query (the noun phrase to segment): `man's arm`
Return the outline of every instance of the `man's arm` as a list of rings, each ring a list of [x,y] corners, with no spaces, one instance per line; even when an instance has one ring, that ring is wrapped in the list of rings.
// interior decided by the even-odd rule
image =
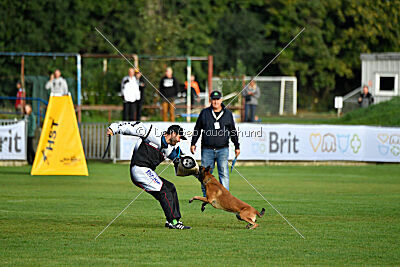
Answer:
[[[63,78],[62,81],[62,89],[61,87],[63,94],[63,95],[67,95],[68,93],[68,85],[66,81],[67,80]]]
[[[179,91],[180,93],[179,82],[175,77],[173,77],[174,83],[173,81],[174,85],[173,86],[175,91],[174,93],[175,97],[178,93]]]
[[[194,128],[192,137],[191,142],[191,146],[195,146],[201,134],[202,128],[203,128],[203,124],[204,110],[202,110],[197,120]]]
[[[257,85],[256,87],[256,91],[255,89],[254,97],[258,99],[260,96],[260,89]]]
[[[130,122],[112,123],[108,128],[107,135],[113,135],[118,134],[135,136],[140,137],[147,137],[150,130],[151,129],[147,129],[143,123],[136,121],[138,122]]]
[[[51,90],[53,86],[52,80],[50,80],[46,83],[45,88],[47,90]]]
[[[248,86],[246,86],[244,90],[243,89],[242,94],[243,96],[247,96],[249,93]]]
[[[235,123],[233,119],[233,115],[231,112],[230,117],[231,117],[230,120],[231,120],[229,126],[230,124],[230,136],[231,140],[234,144],[235,148],[235,150],[238,150],[240,148],[240,144],[239,143],[237,131],[235,125]]]
[[[168,159],[169,158],[170,160],[174,160],[181,157],[182,156],[182,152],[179,146],[178,146],[174,148],[168,153],[167,151],[166,155]]]
[[[139,86],[141,90],[144,90],[146,87],[147,86],[145,81],[143,77],[140,77],[139,80]]]

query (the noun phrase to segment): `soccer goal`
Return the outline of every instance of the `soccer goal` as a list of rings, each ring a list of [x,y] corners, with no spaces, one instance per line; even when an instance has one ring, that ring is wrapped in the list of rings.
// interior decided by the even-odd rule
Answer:
[[[256,82],[260,89],[260,96],[258,100],[258,104],[256,114],[258,116],[285,115],[296,115],[297,111],[297,78],[293,76],[259,76],[254,79]],[[230,78],[213,77],[213,89],[223,92],[224,96],[232,95],[234,96],[239,92],[251,81],[252,77],[250,76],[245,76],[243,77],[228,77]]]

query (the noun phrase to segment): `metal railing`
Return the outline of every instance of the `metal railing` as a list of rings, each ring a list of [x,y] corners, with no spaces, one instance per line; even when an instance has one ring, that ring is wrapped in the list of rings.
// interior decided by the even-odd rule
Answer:
[[[85,154],[86,159],[102,159],[102,157],[106,148],[108,140],[106,133],[109,123],[80,123],[79,128],[83,147]],[[116,146],[115,139],[111,137],[110,147],[104,159],[112,159],[115,163],[116,159],[116,152],[115,154]]]
[[[4,96],[0,96],[0,100],[25,100],[38,101],[36,102],[37,106],[37,111],[38,111],[36,115],[37,117],[37,126],[40,127],[40,118],[44,119],[45,115],[46,114],[41,113],[40,110],[40,103],[44,104],[47,108],[48,104],[48,102],[43,99],[39,98],[25,97]]]

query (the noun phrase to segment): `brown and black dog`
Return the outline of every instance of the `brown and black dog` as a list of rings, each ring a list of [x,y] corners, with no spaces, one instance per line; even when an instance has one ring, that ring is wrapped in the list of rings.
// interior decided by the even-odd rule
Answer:
[[[236,213],[236,217],[240,220],[248,221],[246,228],[255,229],[258,225],[256,222],[256,215],[262,217],[265,212],[264,207],[259,213],[255,208],[233,196],[209,171],[210,167],[205,168],[200,166],[199,174],[195,177],[206,187],[206,197],[196,196],[189,200],[189,203],[191,203],[195,200],[199,200],[203,202],[202,211],[204,210],[206,204],[211,204],[215,208],[224,210],[229,212]]]

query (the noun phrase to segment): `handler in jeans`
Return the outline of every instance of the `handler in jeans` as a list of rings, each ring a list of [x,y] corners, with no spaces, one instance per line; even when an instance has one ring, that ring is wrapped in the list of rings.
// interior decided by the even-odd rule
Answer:
[[[229,149],[229,139],[230,137],[235,147],[235,155],[237,158],[240,153],[238,138],[232,113],[222,104],[222,94],[216,90],[211,93],[211,106],[202,110],[196,122],[191,143],[191,153],[195,154],[196,144],[202,132],[201,147],[201,165],[205,167],[211,166],[210,171],[212,174],[216,161],[217,163],[220,184],[221,183],[229,191],[229,168],[228,163]],[[206,192],[204,186],[202,185],[203,196],[206,196]]]

